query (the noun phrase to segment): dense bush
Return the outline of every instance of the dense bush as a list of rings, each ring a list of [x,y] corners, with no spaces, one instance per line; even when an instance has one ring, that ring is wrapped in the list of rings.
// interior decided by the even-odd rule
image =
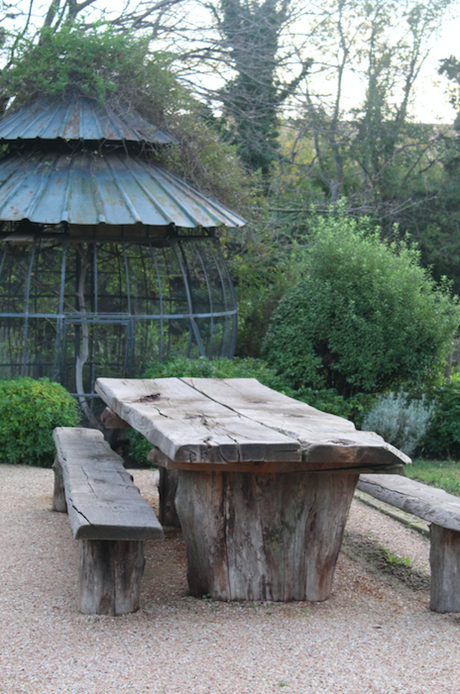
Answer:
[[[263,355],[272,366],[289,381],[292,387],[333,388],[346,397],[358,392],[379,392],[406,381],[427,382],[441,373],[460,320],[459,301],[451,299],[448,286],[437,286],[426,271],[419,266],[419,253],[407,245],[384,244],[367,219],[357,220],[348,217],[340,210],[317,220],[308,248],[303,253],[305,277],[282,298],[274,314],[264,342]]]
[[[422,442],[422,452],[424,456],[460,458],[460,375],[455,375],[450,379],[445,379],[442,383],[435,386],[429,392],[435,403],[435,409],[432,421]]]
[[[3,462],[16,464],[21,463],[48,467],[52,465],[54,457],[54,442],[52,436],[53,429],[58,426],[77,426],[79,419],[78,410],[74,399],[62,386],[47,379],[16,378],[11,380],[0,380],[0,448]]]
[[[373,431],[379,434],[388,442],[410,456],[414,453],[425,435],[434,411],[434,404],[426,402],[424,398],[417,400],[410,400],[407,393],[399,392],[386,394],[378,397],[373,408],[364,418],[362,428],[367,431]]]

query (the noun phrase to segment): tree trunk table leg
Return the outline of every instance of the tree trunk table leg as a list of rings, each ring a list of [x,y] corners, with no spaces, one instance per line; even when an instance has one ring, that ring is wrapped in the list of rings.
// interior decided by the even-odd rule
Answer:
[[[336,563],[350,506],[359,475],[347,473],[311,473],[307,472],[263,474],[228,472],[198,472],[180,471],[176,503],[186,545],[188,562],[188,577],[190,593],[195,596],[209,595],[221,600],[321,601],[329,598]]]
[[[181,527],[179,517],[176,510],[175,500],[178,481],[178,470],[170,470],[160,467],[159,470],[159,521],[162,526],[168,526]]]
[[[78,610],[84,614],[94,614],[117,615],[138,611],[139,603],[140,586],[145,563],[143,549],[143,541],[84,540],[80,540],[80,558]]]
[[[430,554],[431,576],[431,590],[430,609],[438,613],[452,612],[456,613],[460,612],[460,532],[447,529],[431,523],[430,530]]]
[[[53,464],[54,478],[54,492],[52,506],[52,510],[56,512],[67,513],[67,507],[63,477],[62,467],[58,459],[56,457]]]

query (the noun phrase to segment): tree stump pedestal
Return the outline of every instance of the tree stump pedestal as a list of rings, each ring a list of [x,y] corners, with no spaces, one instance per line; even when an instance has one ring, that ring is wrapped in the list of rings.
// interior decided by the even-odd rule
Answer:
[[[324,601],[330,596],[335,567],[351,502],[359,475],[351,473],[311,473],[307,472],[258,474],[249,472],[193,472],[180,470],[176,503],[187,550],[189,587],[191,595],[199,597],[207,595],[220,600],[301,601]]]

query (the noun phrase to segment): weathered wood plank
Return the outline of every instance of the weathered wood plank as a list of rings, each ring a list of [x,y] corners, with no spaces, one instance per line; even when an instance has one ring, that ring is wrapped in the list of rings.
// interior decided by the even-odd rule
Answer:
[[[67,507],[73,534],[76,539],[127,540],[161,539],[164,533],[153,510],[141,496],[130,475],[124,468],[122,458],[112,451],[99,431],[86,429],[56,428],[53,434],[56,446],[57,457],[61,466],[65,486]]]
[[[222,403],[240,414],[269,428],[293,438],[297,439],[302,450],[302,461],[314,464],[335,463],[350,467],[373,468],[407,464],[411,462],[410,458],[396,448],[385,442],[383,438],[373,432],[357,431],[353,423],[341,417],[322,412],[306,404],[292,399],[261,384],[255,379],[226,379],[182,378],[183,381],[216,402]]]
[[[358,483],[358,488],[383,501],[415,515],[429,522],[453,531],[460,531],[460,499],[449,494],[443,490],[428,486],[411,479],[397,475],[362,475]]]
[[[105,427],[109,429],[120,429],[131,428],[129,424],[120,418],[107,406],[101,416],[101,420]]]
[[[175,500],[178,482],[178,471],[174,470],[168,470],[164,468],[160,468],[159,483],[158,487],[159,495],[159,522],[164,526],[181,527],[179,517],[176,508]]]
[[[79,588],[78,609],[84,614],[94,614],[117,615],[129,613],[137,611],[139,607],[140,586],[144,568],[143,541],[80,540],[80,547]]]
[[[410,459],[372,432],[358,432],[352,423],[342,418],[324,413],[263,386],[255,379],[170,379],[152,380],[98,379],[95,389],[116,414],[139,431],[166,456],[165,468],[173,469],[172,463],[221,465],[230,470],[243,463],[280,463],[278,470],[286,463],[288,469],[331,469],[337,467],[371,471],[390,467],[394,473],[400,465],[410,463]],[[301,460],[306,466],[296,466]]]
[[[204,473],[180,471],[176,503],[187,549],[189,586],[191,594],[199,597],[209,594],[218,600],[268,600],[279,601],[300,600],[321,601],[329,597],[336,562],[350,505],[358,476],[350,474],[319,474],[306,472],[269,475],[217,472]]]
[[[172,460],[186,462],[201,462],[218,463],[261,460],[293,462],[301,459],[301,451],[298,441],[240,415],[223,404],[215,402],[187,384],[176,378],[160,379],[97,379],[95,390],[116,414],[145,436],[150,442]]]
[[[460,612],[460,532],[441,527],[433,523],[430,527],[430,538],[431,542],[430,549],[431,585],[430,609],[439,613],[451,612],[456,613]]]

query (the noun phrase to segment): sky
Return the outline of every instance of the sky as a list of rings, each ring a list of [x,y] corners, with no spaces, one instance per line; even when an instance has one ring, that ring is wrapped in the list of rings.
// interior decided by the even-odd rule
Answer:
[[[432,123],[438,122],[452,123],[456,115],[454,108],[449,104],[446,90],[448,82],[444,77],[438,75],[439,61],[453,54],[460,59],[460,0],[456,4],[458,9],[456,18],[446,21],[435,43],[432,51],[424,65],[419,80],[413,106],[413,118],[419,122]],[[358,85],[352,79],[349,83],[344,106],[357,106],[357,102],[363,95]],[[110,4],[98,0],[94,7],[109,9],[116,12],[125,4],[125,0],[111,0]],[[44,10],[49,4],[49,0],[36,0],[34,8],[38,15],[43,16]],[[8,3],[0,0],[0,10],[8,8]],[[19,4],[27,8],[29,0],[19,0]]]
[[[455,109],[450,105],[446,94],[447,80],[437,74],[440,60],[454,54],[460,60],[460,17],[445,24],[441,33],[430,55],[425,64],[418,86],[415,103],[416,119],[426,123],[439,121],[446,123],[452,123],[456,115]]]

